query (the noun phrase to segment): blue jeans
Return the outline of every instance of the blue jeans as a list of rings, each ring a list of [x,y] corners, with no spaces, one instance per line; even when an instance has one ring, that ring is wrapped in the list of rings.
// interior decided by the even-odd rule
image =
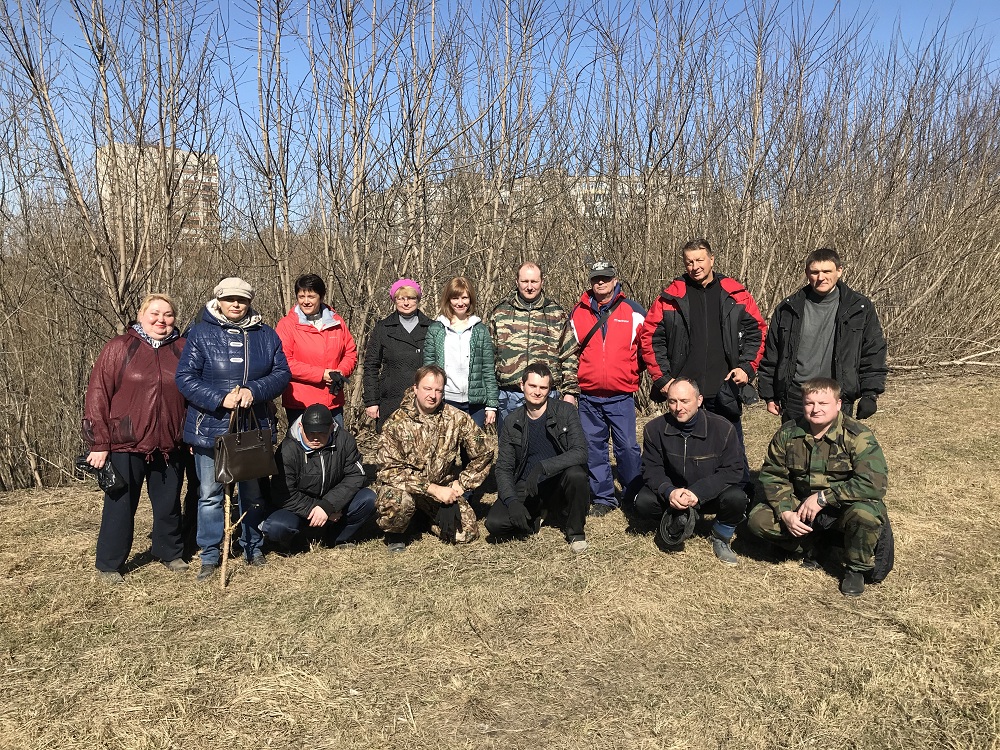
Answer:
[[[327,523],[323,531],[326,543],[332,545],[348,542],[363,526],[370,517],[374,514],[376,495],[372,489],[366,487],[359,490],[346,506],[340,519],[333,523]],[[279,509],[272,513],[261,523],[260,528],[263,534],[280,546],[286,549],[291,546],[296,536],[307,527],[308,520],[289,510]]]
[[[193,450],[199,483],[198,523],[196,540],[201,549],[201,561],[203,565],[218,565],[220,561],[220,549],[224,534],[224,487],[215,478],[214,449],[196,446]],[[249,562],[262,555],[263,537],[259,527],[265,513],[258,480],[238,482],[239,515],[246,514],[240,525],[241,534],[240,541],[246,558]]]
[[[590,475],[590,485],[594,503],[617,506],[610,461],[608,457],[608,441],[610,436],[617,466],[617,472],[626,498],[635,496],[642,486],[641,454],[636,437],[636,415],[633,394],[609,397],[600,397],[581,394],[578,401],[579,412],[588,450],[588,471]]]
[[[470,404],[466,402],[457,402],[446,399],[444,402],[468,414],[479,427],[483,429],[485,425],[486,408],[485,404]]]

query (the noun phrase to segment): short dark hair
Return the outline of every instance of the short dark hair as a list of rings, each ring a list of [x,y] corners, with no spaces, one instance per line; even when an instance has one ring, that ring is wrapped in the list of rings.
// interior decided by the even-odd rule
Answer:
[[[843,264],[838,252],[832,248],[819,248],[809,253],[806,257],[804,266],[807,273],[809,268],[812,263],[819,262],[833,262],[838,270],[842,268]]]
[[[295,291],[296,295],[302,291],[312,291],[319,295],[321,299],[325,298],[326,292],[326,286],[324,281],[319,275],[313,274],[305,274],[298,277],[295,282]]]
[[[446,382],[447,377],[444,369],[436,364],[429,364],[418,368],[415,372],[413,384],[415,388],[427,375],[433,375],[437,378],[439,378],[444,382]]]
[[[529,375],[534,374],[540,377],[548,378],[550,387],[552,386],[553,380],[553,376],[550,368],[544,362],[536,361],[527,365],[522,375],[521,382],[526,383]]]
[[[832,391],[835,399],[841,399],[841,388],[838,382],[832,378],[818,377],[807,380],[801,387],[803,398],[810,394],[828,390]]]
[[[701,250],[703,249],[707,251],[709,255],[715,255],[709,242],[706,238],[697,238],[690,241],[683,246],[682,251],[682,255],[687,252],[692,251]]]
[[[696,381],[692,377],[681,375],[674,378],[669,387],[668,392],[675,384],[683,382],[689,384],[694,390],[697,396],[702,395],[700,388]]]

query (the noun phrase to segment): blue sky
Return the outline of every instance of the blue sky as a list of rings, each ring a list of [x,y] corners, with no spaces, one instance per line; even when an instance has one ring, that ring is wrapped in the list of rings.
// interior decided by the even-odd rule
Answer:
[[[855,13],[872,16],[874,36],[883,41],[888,40],[898,25],[904,39],[915,42],[932,34],[943,19],[948,18],[948,36],[952,37],[968,33],[981,34],[984,40],[994,39],[1000,35],[1000,6],[987,0],[958,0],[952,5],[931,0],[880,0],[876,2],[869,0],[844,0],[840,5],[844,14],[848,16]],[[814,6],[818,14],[831,11],[836,4],[830,0],[819,0]]]

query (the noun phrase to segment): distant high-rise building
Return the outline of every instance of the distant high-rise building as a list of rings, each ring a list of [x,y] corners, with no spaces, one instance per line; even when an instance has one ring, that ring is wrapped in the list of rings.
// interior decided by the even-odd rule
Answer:
[[[141,145],[114,143],[97,149],[97,177],[104,219],[110,231],[116,231],[120,228],[137,239],[170,246],[179,240],[201,242],[209,241],[217,235],[219,227],[219,178],[217,157],[213,154],[201,154],[153,144]]]

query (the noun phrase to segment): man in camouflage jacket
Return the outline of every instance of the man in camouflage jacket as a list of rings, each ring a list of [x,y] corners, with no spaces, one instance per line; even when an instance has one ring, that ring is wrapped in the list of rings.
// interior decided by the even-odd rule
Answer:
[[[542,273],[538,265],[526,261],[517,269],[517,290],[512,296],[498,305],[491,315],[491,331],[496,350],[495,365],[500,394],[497,426],[499,430],[508,414],[523,404],[524,398],[521,389],[522,376],[527,365],[534,362],[541,362],[547,365],[553,374],[552,388],[560,393],[563,399],[575,405],[578,392],[576,342],[567,327],[567,314],[559,304],[544,295]]]
[[[864,592],[864,578],[875,567],[875,551],[883,526],[889,523],[883,499],[887,488],[888,470],[884,455],[874,435],[864,424],[841,412],[840,388],[836,381],[826,378],[815,378],[802,385],[804,418],[783,424],[771,441],[760,475],[767,502],[756,506],[750,515],[748,527],[755,535],[791,550],[802,548],[806,554],[804,567],[819,568],[814,557],[814,529],[843,534],[846,568],[841,586],[841,592],[848,596],[858,596]]]
[[[426,365],[416,371],[414,387],[406,391],[400,407],[384,425],[377,460],[379,465],[376,509],[378,526],[386,532],[386,542],[392,552],[405,550],[404,535],[416,510],[420,510],[432,519],[431,531],[445,541],[468,543],[478,538],[480,533],[476,516],[465,495],[483,482],[493,462],[493,448],[482,431],[468,415],[458,409],[443,403],[444,371],[436,365]],[[463,451],[467,459],[462,467]]]

